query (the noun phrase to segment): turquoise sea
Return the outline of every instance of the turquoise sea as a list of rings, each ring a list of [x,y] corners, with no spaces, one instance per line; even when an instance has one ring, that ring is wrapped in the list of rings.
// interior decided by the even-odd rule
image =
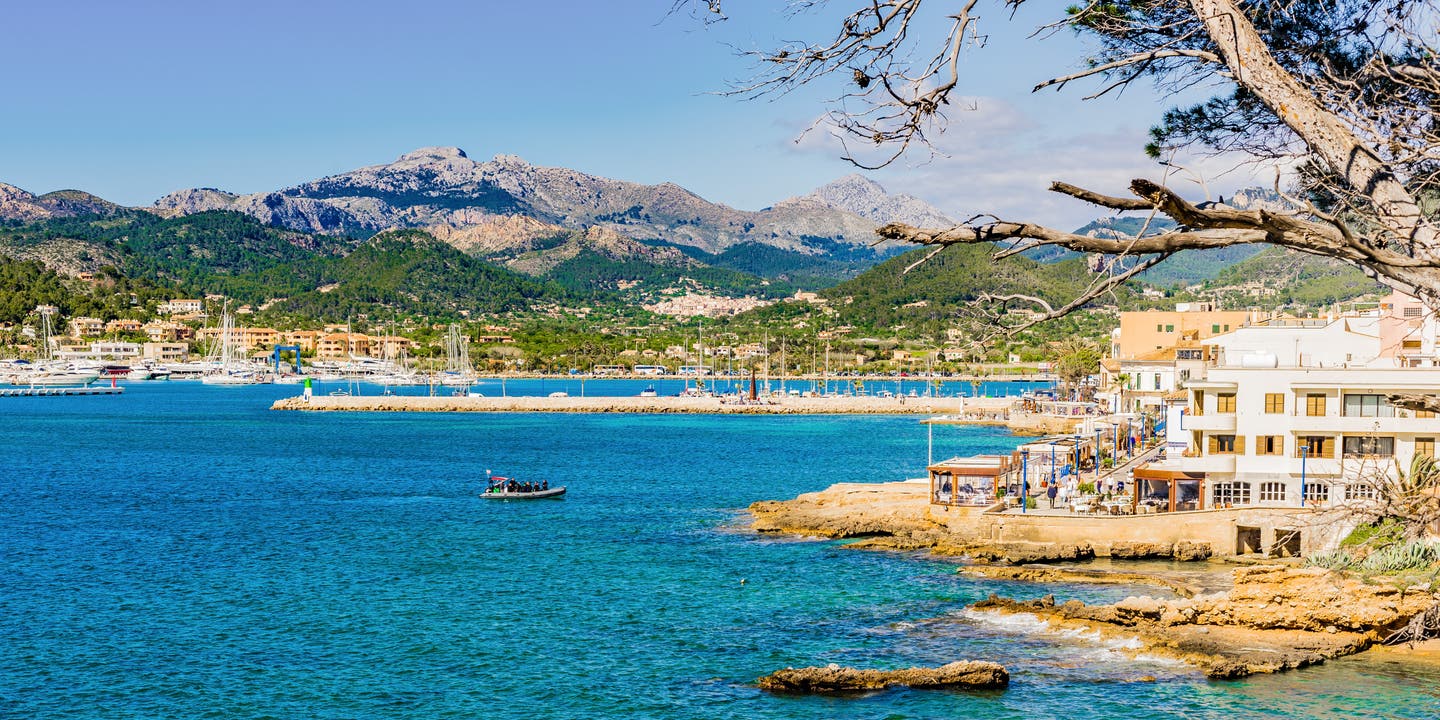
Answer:
[[[0,399],[0,718],[1249,718],[1432,718],[1440,716],[1440,671],[1429,665],[1347,659],[1303,672],[1211,683],[1189,668],[1094,640],[967,612],[967,605],[992,593],[1100,600],[1119,598],[1133,589],[1003,584],[957,575],[954,564],[899,554],[847,550],[840,543],[759,537],[743,529],[742,508],[756,500],[789,497],[839,481],[897,479],[918,474],[926,455],[926,433],[913,417],[821,417],[274,413],[267,406],[296,387],[220,388],[173,382],[131,384],[120,397]],[[1014,683],[1006,692],[892,692],[837,698],[772,696],[753,689],[751,680],[785,665],[840,664],[880,667],[938,664],[958,659],[992,659],[1009,666]],[[564,501],[496,502],[476,497],[486,470],[570,486]],[[936,430],[936,456],[1009,449],[1016,440],[992,427]]]

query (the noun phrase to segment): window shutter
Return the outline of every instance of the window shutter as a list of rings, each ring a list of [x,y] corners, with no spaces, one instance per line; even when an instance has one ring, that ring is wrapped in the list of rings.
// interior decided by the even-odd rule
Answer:
[[[1245,454],[1245,437],[1237,435],[1235,439],[1235,454],[1240,455]]]

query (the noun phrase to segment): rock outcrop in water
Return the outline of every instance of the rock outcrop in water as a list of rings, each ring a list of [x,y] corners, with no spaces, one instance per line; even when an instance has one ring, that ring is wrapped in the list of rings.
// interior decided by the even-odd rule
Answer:
[[[1212,678],[1231,678],[1303,667],[1364,650],[1437,602],[1437,596],[1428,589],[1404,589],[1380,583],[1368,583],[1320,568],[1261,566],[1236,569],[1234,588],[1228,593],[1173,599],[1131,597],[1114,604],[1090,606],[1075,600],[1056,605],[1052,597],[1022,602],[994,596],[975,605],[975,610],[1034,614],[1059,627],[1073,627],[1139,638],[1149,650],[1167,654],[1201,667]]]
[[[935,668],[918,667],[898,670],[857,669],[832,665],[824,667],[787,668],[758,679],[756,684],[766,691],[796,693],[836,693],[874,691],[899,686],[921,689],[995,689],[1007,687],[1009,680],[1008,670],[996,663],[981,661],[957,661]]]

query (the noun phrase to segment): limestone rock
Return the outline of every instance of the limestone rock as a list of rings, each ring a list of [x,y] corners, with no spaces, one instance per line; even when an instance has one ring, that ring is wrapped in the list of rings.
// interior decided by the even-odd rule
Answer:
[[[1111,544],[1109,552],[1112,558],[1125,559],[1137,559],[1168,558],[1172,556],[1173,546],[1168,543],[1156,543],[1120,541]]]
[[[977,561],[988,562],[1000,562],[1017,565],[1021,564],[1072,561],[1094,559],[1094,548],[1087,543],[1079,544],[1049,544],[1013,542],[1015,543],[992,543],[971,545],[968,549],[968,554]]]
[[[1172,555],[1175,560],[1182,561],[1197,561],[1209,559],[1213,554],[1213,550],[1208,543],[1198,543],[1182,540],[1174,545]]]
[[[842,667],[834,665],[823,667],[787,668],[758,679],[756,684],[762,689],[774,692],[807,693],[837,693],[879,690],[894,686],[924,689],[956,688],[985,689],[1005,688],[1009,681],[1008,671],[997,663],[981,661],[956,661],[937,668],[918,667],[891,671]]]

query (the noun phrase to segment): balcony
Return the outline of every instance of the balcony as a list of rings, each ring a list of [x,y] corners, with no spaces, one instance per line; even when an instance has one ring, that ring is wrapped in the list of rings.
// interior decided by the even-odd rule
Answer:
[[[1236,415],[1232,413],[1216,413],[1204,415],[1185,415],[1182,427],[1185,430],[1210,431],[1234,431],[1236,427]]]
[[[1304,475],[1313,477],[1326,476],[1337,476],[1341,474],[1341,461],[1335,459],[1321,458],[1305,458],[1303,462]],[[1289,464],[1290,475],[1298,477],[1302,472],[1302,459],[1297,457],[1291,457]],[[1357,465],[1361,462],[1353,459],[1346,461],[1352,465]]]
[[[1372,434],[1390,435],[1400,433],[1431,434],[1440,435],[1440,418],[1383,417],[1335,416],[1313,416],[1298,415],[1289,418],[1292,431],[1298,433],[1332,434],[1339,433],[1355,435]]]
[[[1236,455],[1207,455],[1196,457],[1171,457],[1161,462],[1150,463],[1149,467],[1157,469],[1182,473],[1233,473],[1235,469]]]

